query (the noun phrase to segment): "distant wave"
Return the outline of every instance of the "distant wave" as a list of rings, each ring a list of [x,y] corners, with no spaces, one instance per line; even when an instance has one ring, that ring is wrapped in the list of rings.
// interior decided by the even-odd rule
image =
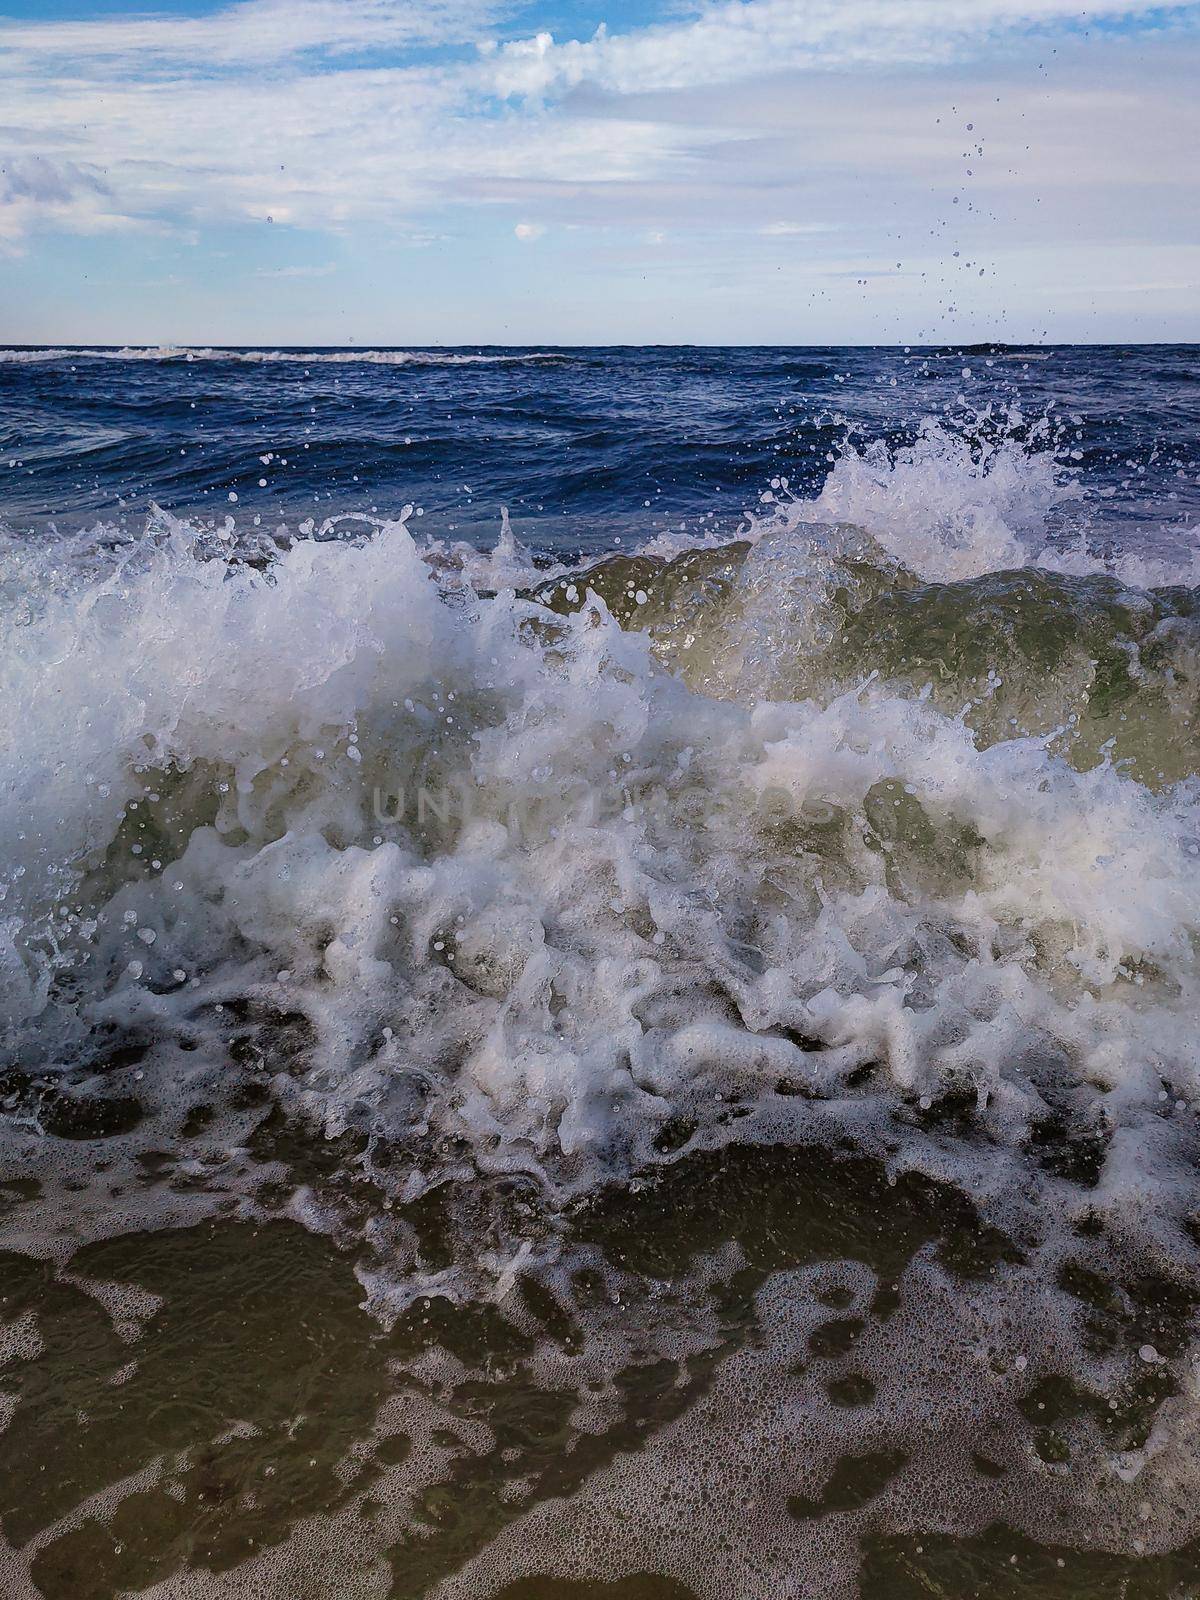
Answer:
[[[342,365],[367,364],[390,366],[503,364],[567,359],[565,353],[542,351],[503,353],[478,353],[432,350],[245,350],[214,347],[163,347],[0,349],[0,363],[34,363],[75,359],[129,361],[179,362],[220,361],[251,364],[286,363],[307,366],[326,364]]]

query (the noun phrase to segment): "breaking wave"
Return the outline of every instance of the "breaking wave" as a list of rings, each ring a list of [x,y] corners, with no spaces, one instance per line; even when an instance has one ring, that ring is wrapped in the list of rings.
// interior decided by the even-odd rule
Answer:
[[[0,349],[0,362],[21,363],[49,363],[72,359],[91,360],[169,362],[213,362],[250,364],[281,363],[306,366],[363,364],[387,366],[423,365],[446,366],[539,362],[563,359],[562,353],[537,351],[505,352],[469,352],[453,350],[350,349],[306,351],[288,348],[268,350],[210,347],[133,347],[113,348],[96,347],[27,349],[23,348]]]
[[[814,501],[777,486],[734,543],[679,539],[546,572],[505,527],[494,552],[416,542],[408,521],[333,520],[301,537],[155,515],[137,539],[113,530],[0,547],[4,671],[0,971],[8,1066],[0,1083],[8,1177],[40,1179],[9,1211],[52,1251],[58,1178],[95,1235],[226,1217],[291,1218],[349,1248],[366,1304],[417,1372],[439,1302],[491,1329],[442,1386],[419,1366],[429,1439],[384,1474],[394,1520],[367,1537],[349,1513],[311,1522],[262,1593],[288,1593],[286,1572],[378,1558],[440,1471],[498,1477],[478,1531],[426,1527],[405,1546],[414,1592],[486,1595],[533,1571],[582,1580],[656,1567],[697,1594],[776,1595],[796,1570],[825,1574],[813,1593],[849,1595],[860,1558],[886,1586],[927,1558],[903,1533],[934,1521],[973,1537],[994,1513],[1042,1538],[1046,1482],[1054,1482],[1061,1537],[1128,1550],[1154,1494],[1156,1550],[1195,1536],[1194,1381],[1186,1362],[1200,1142],[1200,750],[1200,601],[1193,574],[1116,565],[1052,538],[1066,486],[1048,455],[1003,439],[984,449],[929,427],[909,449],[847,451]],[[1137,1283],[1101,1330],[1099,1263]],[[868,1506],[886,1508],[890,1542],[858,1550]],[[1077,1389],[1051,1387],[1069,1348]],[[446,1445],[447,1415],[473,1444]]]
[[[356,535],[243,545],[233,525],[203,531],[161,514],[139,541],[4,548],[7,749],[3,961],[9,1041],[23,1067],[15,1121],[37,1131],[44,1097],[127,1092],[147,1133],[186,1120],[199,1060],[228,1094],[230,1041],[257,1017],[272,1096],[331,1135],[355,1127],[373,1149],[411,1139],[414,1183],[434,1182],[446,1140],[487,1170],[521,1171],[565,1195],[654,1163],[661,1129],[687,1117],[697,1138],[748,1137],[795,1095],[848,1104],[856,1121],[970,1094],[974,1134],[1019,1157],[1051,1122],[1100,1151],[1095,1193],[1130,1227],[1182,1214],[1200,1092],[1195,942],[1200,926],[1196,592],[1185,586],[1136,590],[1111,573],[1031,562],[1030,528],[1061,492],[1044,458],[1004,449],[982,460],[933,432],[897,458],[872,450],[839,463],[816,504],[777,498],[735,544],[605,559],[587,570],[538,575],[510,533],[489,559],[419,547],[403,518]],[[139,1088],[105,1068],[115,1038],[137,1041]],[[281,1018],[304,1043],[279,1071],[266,1044]]]

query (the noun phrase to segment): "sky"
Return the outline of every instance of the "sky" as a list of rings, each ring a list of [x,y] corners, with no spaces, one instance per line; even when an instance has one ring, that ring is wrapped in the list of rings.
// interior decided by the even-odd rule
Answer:
[[[330,0],[167,0],[151,12],[116,0],[0,0],[0,342],[303,345],[684,343],[785,344],[1200,340],[1200,0],[1097,0],[1085,11],[1063,0]]]

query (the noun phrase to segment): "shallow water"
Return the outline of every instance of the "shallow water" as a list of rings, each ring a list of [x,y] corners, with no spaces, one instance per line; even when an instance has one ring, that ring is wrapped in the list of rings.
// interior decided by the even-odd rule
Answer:
[[[1037,1257],[982,1222],[955,1190],[920,1180],[890,1184],[875,1162],[804,1147],[748,1149],[687,1161],[639,1191],[604,1194],[569,1218],[555,1265],[471,1305],[424,1297],[386,1329],[366,1314],[349,1258],[297,1224],[219,1221],[171,1232],[134,1233],[81,1249],[60,1273],[22,1257],[5,1260],[6,1317],[30,1339],[10,1368],[14,1410],[0,1483],[5,1526],[46,1600],[136,1592],[294,1595],[855,1593],[852,1551],[862,1541],[859,1593],[1170,1594],[1193,1575],[1194,1467],[1187,1413],[1166,1364],[1185,1347],[1195,1296],[1153,1275],[1114,1282],[1084,1264],[1104,1257],[1103,1239],[1080,1237],[1047,1283]],[[451,1256],[449,1212],[476,1199],[458,1196],[425,1224],[429,1260]],[[1150,1368],[1137,1353],[1150,1339],[1166,1360]],[[1129,1463],[1122,1479],[1103,1470],[1116,1454]],[[1160,1459],[1140,1464],[1156,1428]],[[1155,1553],[1131,1559],[1134,1538]]]
[[[1197,1406],[1200,826],[1194,351],[1029,352],[21,353],[0,360],[3,708],[0,1144],[0,1592],[16,1597],[457,1596],[1185,1596],[1200,1587]]]

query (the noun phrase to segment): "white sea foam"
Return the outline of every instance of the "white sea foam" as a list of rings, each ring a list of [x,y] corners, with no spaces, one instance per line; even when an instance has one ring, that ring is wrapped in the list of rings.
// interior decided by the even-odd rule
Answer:
[[[1193,552],[1182,560],[1139,551],[1102,552],[1092,547],[1090,508],[1074,473],[1055,450],[1050,426],[1043,421],[1026,425],[1018,413],[994,421],[991,438],[977,426],[964,430],[927,418],[912,443],[893,447],[880,439],[861,447],[850,441],[841,452],[818,496],[808,499],[767,492],[767,514],[753,519],[755,530],[817,522],[846,522],[866,531],[905,568],[931,581],[954,581],[1027,566],[1072,575],[1107,573],[1132,586],[1200,585],[1200,554]],[[1049,537],[1057,515],[1068,511],[1070,536]]]
[[[433,349],[321,350],[307,351],[289,348],[258,350],[212,347],[169,346],[153,347],[133,346],[118,348],[0,348],[0,363],[26,364],[77,360],[205,362],[228,362],[248,364],[278,363],[310,366],[366,364],[388,366],[422,365],[443,366],[537,362],[564,359],[564,353],[551,351],[481,352]]]
[[[764,702],[750,678],[714,699],[658,667],[644,636],[620,629],[594,594],[558,623],[506,586],[526,569],[511,535],[474,581],[500,592],[484,599],[461,577],[441,589],[402,519],[357,542],[296,541],[262,572],[221,560],[222,539],[162,517],[153,536],[80,564],[56,547],[6,546],[5,587],[27,597],[5,615],[3,979],[11,1046],[31,1061],[68,1063],[102,1022],[172,1046],[223,996],[306,1017],[314,1035],[303,1073],[277,1082],[278,1095],[334,1132],[357,1126],[385,1138],[399,1087],[421,1076],[429,1129],[467,1139],[481,1167],[525,1170],[571,1192],[653,1160],[656,1131],[682,1113],[704,1128],[731,1098],[768,1110],[781,1090],[888,1105],[969,1090],[980,1136],[1018,1152],[1046,1119],[1065,1119],[1109,1150],[1096,1195],[1123,1229],[1166,1227],[1187,1208],[1200,1078],[1196,937],[1200,930],[1200,812],[1194,778],[1153,792],[1107,765],[1079,772],[1038,739],[1010,738],[981,749],[966,722],[876,682],[824,702]],[[787,509],[771,540],[791,540],[795,560],[753,565],[757,652],[795,651],[792,580],[818,513],[854,517],[899,560],[943,576],[1020,558],[1017,542],[1058,494],[1044,462],[1004,449],[979,468],[931,434],[898,461],[869,452],[839,465],[815,507]],[[433,797],[426,820],[379,821],[378,795],[418,781],[442,796],[457,785],[475,797],[467,819]],[[582,799],[618,791],[623,803],[597,812]],[[782,624],[769,627],[774,572]]]

